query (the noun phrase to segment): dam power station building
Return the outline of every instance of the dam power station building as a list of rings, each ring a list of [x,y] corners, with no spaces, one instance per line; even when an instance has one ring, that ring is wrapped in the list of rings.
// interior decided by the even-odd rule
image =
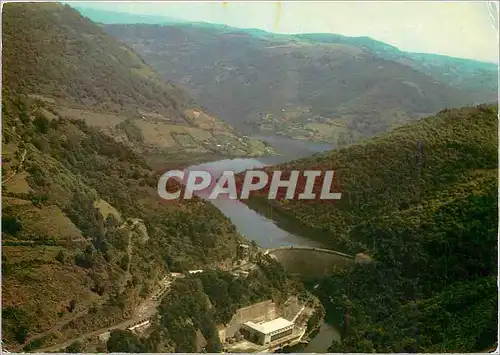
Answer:
[[[244,323],[241,329],[241,333],[245,338],[254,343],[261,345],[266,345],[270,343],[290,335],[293,333],[294,323],[280,317],[275,319],[268,322],[257,324],[250,321]]]
[[[233,353],[249,353],[272,352],[283,347],[299,343],[307,330],[307,321],[315,310],[309,307],[304,300],[300,300],[295,296],[291,296],[284,303],[279,305],[272,301],[271,299],[238,309],[231,319],[227,324],[218,326],[219,336],[224,352]]]

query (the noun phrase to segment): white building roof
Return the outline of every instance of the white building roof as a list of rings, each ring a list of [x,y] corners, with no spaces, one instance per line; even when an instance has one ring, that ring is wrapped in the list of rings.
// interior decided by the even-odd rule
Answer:
[[[192,274],[201,273],[205,270],[190,270],[189,273]]]
[[[291,325],[295,324],[283,318],[277,318],[273,320],[268,322],[256,324],[250,321],[243,323],[247,326],[264,334],[268,334],[277,330],[279,330]]]

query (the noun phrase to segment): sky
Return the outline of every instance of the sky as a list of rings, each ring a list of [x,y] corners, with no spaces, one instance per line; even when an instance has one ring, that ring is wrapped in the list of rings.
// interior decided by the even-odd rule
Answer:
[[[443,1],[425,2],[401,1],[321,2],[306,1],[300,2],[246,2],[242,1],[224,2],[109,2],[78,3],[82,6],[131,13],[153,15],[161,15],[189,21],[216,23],[241,28],[255,28],[278,33],[309,33],[314,32],[333,33],[349,36],[368,36],[395,46],[404,51],[440,54],[497,63],[499,55],[498,18],[498,2],[478,1]],[[496,10],[496,14],[492,16],[492,9]]]

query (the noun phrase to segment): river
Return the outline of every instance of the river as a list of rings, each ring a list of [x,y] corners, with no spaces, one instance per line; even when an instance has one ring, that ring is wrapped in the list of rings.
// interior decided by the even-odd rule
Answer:
[[[209,201],[230,219],[240,233],[250,240],[254,240],[260,247],[270,248],[295,245],[321,247],[332,247],[320,241],[332,238],[322,238],[321,233],[290,222],[283,221],[277,222],[250,208],[245,204],[236,200],[218,199]],[[276,136],[257,136],[251,138],[266,140],[281,156],[257,158],[226,159],[192,166],[187,170],[202,170],[211,172],[215,176],[220,176],[223,171],[232,171],[236,173],[249,169],[258,168],[285,162],[312,155],[318,152],[334,149],[331,145],[324,143],[301,141],[289,138]],[[333,339],[339,339],[339,332],[331,324],[323,323],[317,334],[307,346],[293,351],[308,353],[319,352],[326,352]]]

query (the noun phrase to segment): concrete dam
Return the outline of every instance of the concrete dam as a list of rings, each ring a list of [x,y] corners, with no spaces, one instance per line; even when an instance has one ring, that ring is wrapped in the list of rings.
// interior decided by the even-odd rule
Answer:
[[[335,268],[352,266],[356,263],[361,262],[368,261],[367,256],[361,254],[353,255],[346,254],[332,250],[311,247],[289,246],[271,249],[267,249],[265,253],[275,258],[283,267],[286,271],[292,274],[298,275],[304,278],[312,278],[325,276]]]

